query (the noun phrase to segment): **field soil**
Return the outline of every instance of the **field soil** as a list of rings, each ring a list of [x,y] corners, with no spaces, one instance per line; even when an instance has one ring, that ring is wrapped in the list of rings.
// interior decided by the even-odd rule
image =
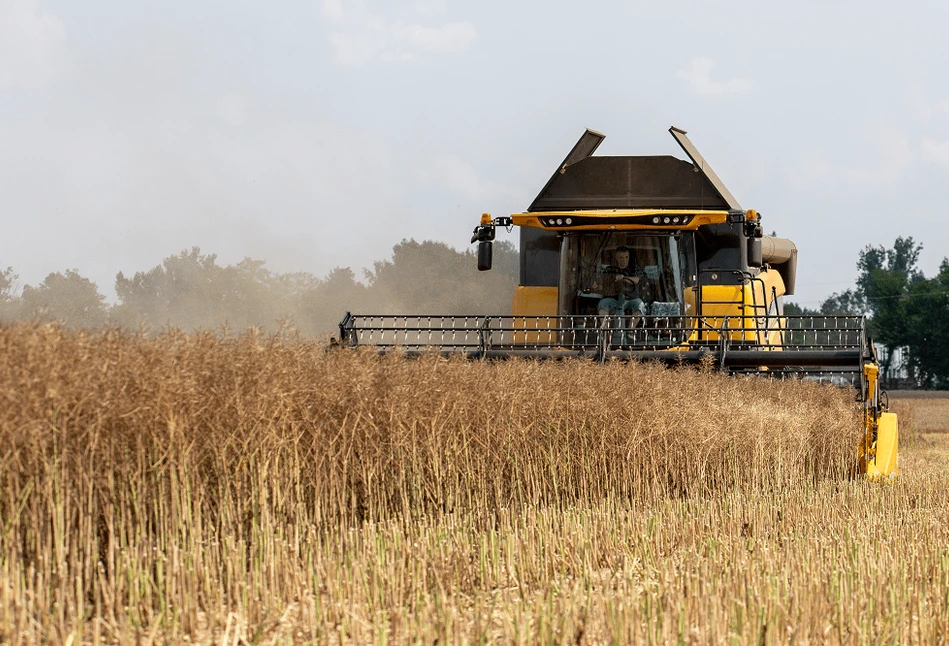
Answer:
[[[0,325],[0,644],[266,644],[505,643],[523,644],[754,643],[765,644],[942,643],[949,632],[949,399],[891,395],[901,425],[900,477],[872,483],[854,473],[863,413],[851,391],[814,383],[726,377],[711,369],[668,369],[642,364],[516,361],[491,363],[332,350],[293,335],[225,337],[169,332],[156,338],[122,331],[70,332],[53,325]]]
[[[903,452],[900,458],[900,467],[904,472],[916,474],[930,472],[937,476],[949,470],[949,391],[940,391],[929,393],[922,391],[897,391],[890,394],[890,409],[898,414],[901,423]]]

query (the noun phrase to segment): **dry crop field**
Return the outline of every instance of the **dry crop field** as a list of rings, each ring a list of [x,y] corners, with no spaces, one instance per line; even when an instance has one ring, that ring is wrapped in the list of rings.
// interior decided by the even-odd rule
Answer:
[[[0,326],[0,642],[14,644],[571,643],[944,643],[949,635],[949,478],[946,474],[949,400],[895,398],[906,438],[901,477],[893,484],[869,483],[850,475],[861,423],[851,393],[812,383],[730,378],[708,371],[621,364],[445,361],[326,350],[300,338],[253,335],[227,339],[170,332],[156,338],[116,330],[81,334],[46,325]]]

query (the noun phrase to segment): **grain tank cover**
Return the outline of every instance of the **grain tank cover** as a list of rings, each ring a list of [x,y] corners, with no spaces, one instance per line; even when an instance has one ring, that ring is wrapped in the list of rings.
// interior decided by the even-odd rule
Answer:
[[[661,209],[732,210],[741,208],[681,130],[672,127],[672,134],[695,163],[670,156],[591,156],[605,136],[588,129],[574,147],[530,206],[528,212],[595,209]]]

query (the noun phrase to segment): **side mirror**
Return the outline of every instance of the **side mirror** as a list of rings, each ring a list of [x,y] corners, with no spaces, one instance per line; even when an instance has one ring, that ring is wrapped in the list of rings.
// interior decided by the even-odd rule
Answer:
[[[748,265],[751,267],[761,267],[763,263],[762,239],[757,237],[747,239],[747,247]]]
[[[491,241],[480,241],[478,244],[477,259],[479,271],[486,271],[491,269],[493,256],[492,243]]]

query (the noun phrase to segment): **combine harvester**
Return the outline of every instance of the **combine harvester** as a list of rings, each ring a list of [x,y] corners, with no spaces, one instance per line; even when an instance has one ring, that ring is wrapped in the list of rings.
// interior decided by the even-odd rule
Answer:
[[[860,453],[862,468],[870,477],[887,477],[897,473],[898,424],[879,387],[877,359],[862,316],[785,316],[782,297],[794,294],[797,250],[790,240],[763,235],[760,213],[742,208],[687,137],[685,131],[673,127],[669,130],[691,161],[665,156],[595,157],[594,152],[605,136],[587,129],[525,213],[493,218],[486,213],[474,231],[479,270],[490,270],[496,227],[520,227],[520,277],[509,316],[376,315],[347,314],[340,323],[341,345],[372,345],[383,351],[396,347],[410,355],[424,352],[463,353],[474,359],[586,357],[596,361],[632,359],[677,364],[709,363],[731,373],[818,379],[855,387],[864,408],[865,437]],[[621,288],[622,294],[608,293],[607,287]]]

